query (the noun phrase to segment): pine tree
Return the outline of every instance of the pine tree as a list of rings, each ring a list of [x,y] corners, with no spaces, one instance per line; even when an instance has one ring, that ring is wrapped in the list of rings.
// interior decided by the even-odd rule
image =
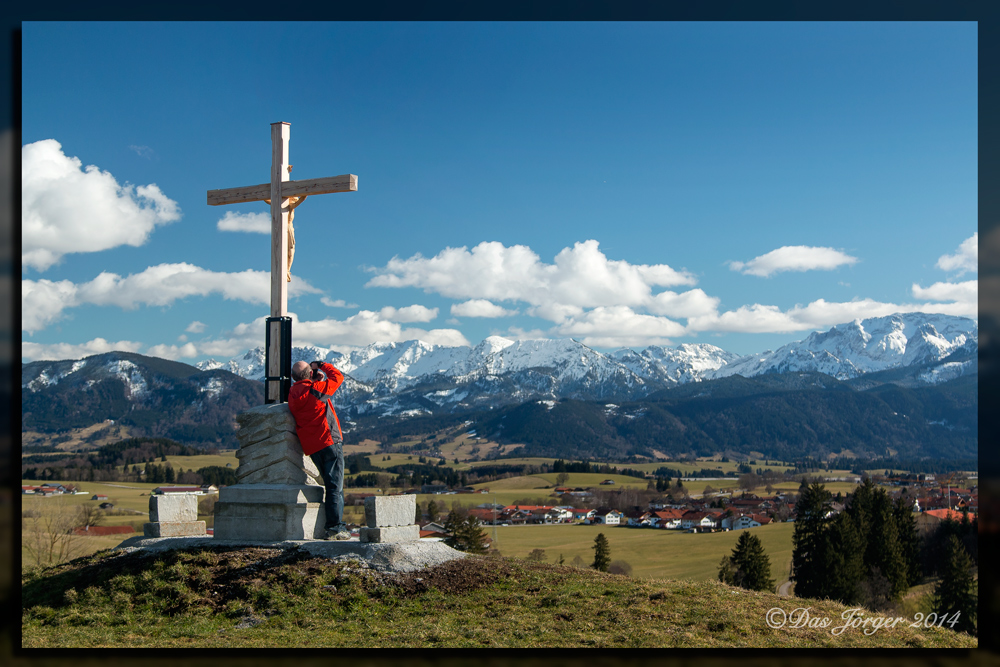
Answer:
[[[859,584],[865,573],[863,558],[862,539],[849,514],[843,513],[831,521],[827,531],[823,554],[823,560],[826,572],[821,589],[820,597],[838,600],[848,604],[859,602],[862,593]]]
[[[978,591],[972,576],[972,562],[961,542],[956,536],[952,535],[947,538],[946,549],[946,559],[941,569],[942,577],[934,592],[934,607],[937,614],[946,614],[947,618],[945,624],[959,631],[977,634]],[[953,626],[950,622],[957,612],[958,616]]]
[[[418,501],[415,505],[415,514],[414,523],[419,525],[422,522],[423,516],[421,504]]]
[[[831,495],[822,484],[817,482],[807,486],[803,482],[796,508],[797,518],[794,525],[793,540],[792,571],[791,578],[795,583],[795,589],[797,597],[814,598],[825,598],[826,556],[827,538],[825,534],[828,521],[825,516],[830,510]]]
[[[758,537],[743,530],[731,555],[720,564],[719,579],[724,582],[750,590],[761,591],[769,591],[773,589],[775,581],[770,577],[770,562]]]
[[[894,503],[892,512],[896,526],[898,536],[907,570],[907,586],[917,585],[922,577],[922,570],[920,560],[920,538],[917,531],[913,509],[913,503],[911,499],[900,496]]]
[[[896,527],[896,523],[892,510],[892,503],[884,489],[879,489],[874,496],[874,501],[872,526],[865,555],[865,565],[870,572],[876,569],[887,579],[891,588],[891,599],[899,599],[908,588],[908,569]]]
[[[595,552],[594,562],[591,567],[596,570],[606,572],[610,564],[611,559],[610,554],[610,546],[608,541],[603,533],[599,533],[595,539],[593,548]]]

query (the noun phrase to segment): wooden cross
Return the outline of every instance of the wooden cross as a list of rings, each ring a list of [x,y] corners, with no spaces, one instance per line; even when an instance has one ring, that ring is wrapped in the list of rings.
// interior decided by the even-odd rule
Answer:
[[[290,359],[291,342],[289,321],[286,328],[280,326],[278,320],[287,318],[288,229],[289,225],[290,198],[321,194],[357,191],[357,176],[352,174],[321,178],[291,181],[288,176],[293,166],[288,164],[289,122],[271,123],[272,161],[270,183],[207,191],[207,203],[211,206],[269,200],[271,212],[271,283],[270,306],[271,316],[268,320],[265,372],[267,378],[283,377],[283,381],[271,380],[265,382],[265,403],[284,402],[287,396],[285,374],[291,370],[282,368],[282,358]]]

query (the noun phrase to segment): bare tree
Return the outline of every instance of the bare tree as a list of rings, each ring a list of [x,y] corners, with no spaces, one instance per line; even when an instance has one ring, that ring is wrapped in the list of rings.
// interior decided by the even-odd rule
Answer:
[[[79,510],[71,507],[61,498],[45,498],[37,497],[31,499],[27,508],[22,511],[22,547],[34,565],[45,567],[69,561],[81,554],[83,545],[82,539],[71,532],[79,517]]]
[[[106,516],[97,504],[90,503],[88,504],[80,505],[78,509],[78,526],[88,528],[92,526],[99,526]]]

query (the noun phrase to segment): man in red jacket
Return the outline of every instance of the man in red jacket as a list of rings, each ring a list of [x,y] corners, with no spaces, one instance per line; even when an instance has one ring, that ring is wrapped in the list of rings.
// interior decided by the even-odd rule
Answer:
[[[319,470],[325,485],[326,539],[345,540],[351,539],[343,518],[344,459],[342,445],[343,439],[339,421],[333,407],[331,397],[343,382],[344,378],[341,372],[330,363],[298,361],[294,364],[291,373],[294,383],[290,389],[288,397],[289,408],[296,421],[296,430],[304,454],[309,455]]]

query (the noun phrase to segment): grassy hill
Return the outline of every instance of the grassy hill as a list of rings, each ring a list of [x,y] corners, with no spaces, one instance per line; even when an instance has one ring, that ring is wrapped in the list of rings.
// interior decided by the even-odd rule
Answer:
[[[844,624],[845,605],[827,601],[805,600],[743,590],[715,582],[636,579],[565,566],[537,565],[503,557],[471,557],[413,573],[390,576],[350,563],[328,561],[300,551],[256,548],[228,550],[216,549],[148,555],[104,552],[48,570],[27,572],[22,578],[22,648],[101,648],[414,647],[594,647],[623,648],[627,647],[922,648],[974,648],[977,639],[945,628],[911,627],[912,618],[869,634],[854,626],[836,634],[830,630]],[[776,607],[786,615],[806,606],[812,618],[830,618],[829,627],[770,628],[766,620]]]

